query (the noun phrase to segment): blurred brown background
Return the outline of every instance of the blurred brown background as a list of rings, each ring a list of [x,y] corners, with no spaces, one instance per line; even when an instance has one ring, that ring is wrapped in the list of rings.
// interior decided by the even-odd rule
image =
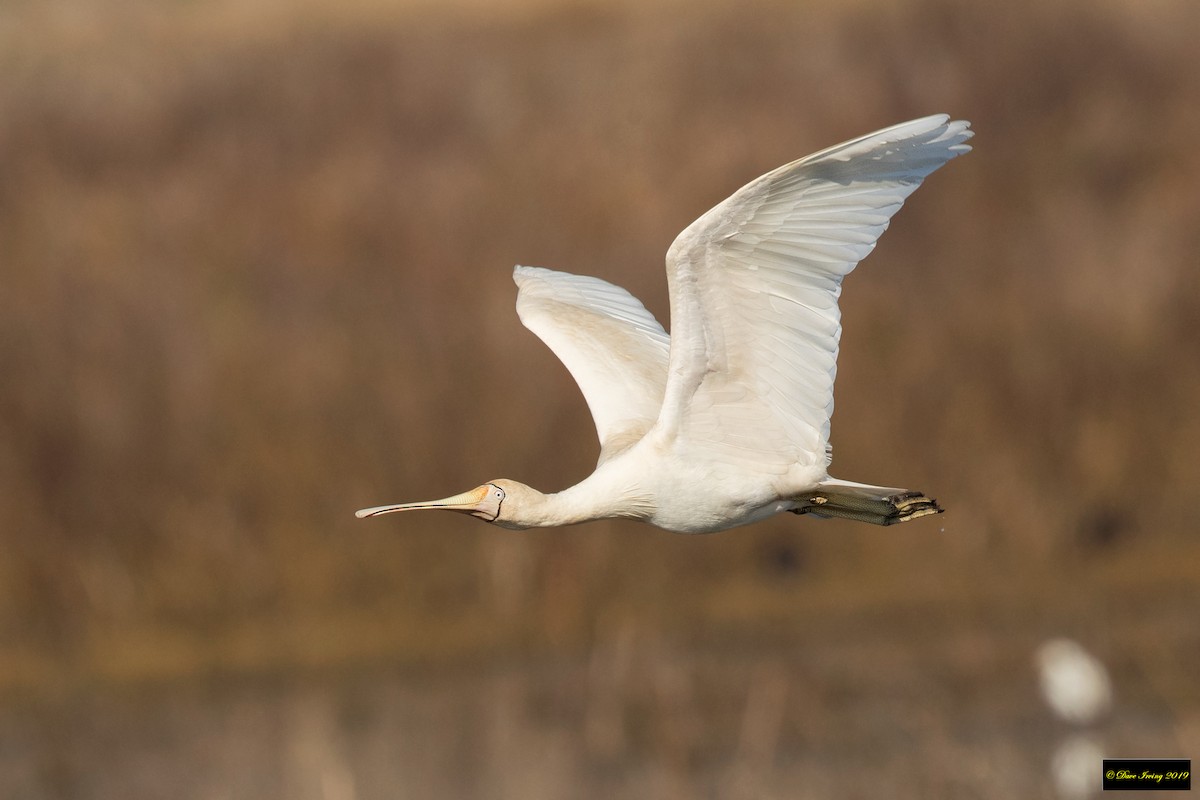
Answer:
[[[1200,58],[1200,6],[1191,0],[968,3],[951,0],[594,4],[545,0],[505,4],[124,2],[6,2],[0,14],[0,795],[15,798],[154,798],[1051,797],[1050,754],[1069,732],[1041,703],[1031,654],[1049,636],[1072,636],[1105,662],[1114,681],[1114,711],[1089,732],[1110,756],[1200,756],[1200,543],[1195,535],[1200,482]],[[793,158],[894,122],[943,110],[974,122],[976,151],[930,178],[846,288],[834,445],[836,475],[929,490],[949,512],[893,529],[790,517],[712,537],[683,537],[624,522],[514,534],[454,515],[354,521],[356,507],[449,494],[502,475],[554,491],[588,474],[598,451],[586,408],[564,368],[516,319],[510,266],[522,262],[600,276],[627,287],[667,321],[663,253],[679,229],[749,179]]]

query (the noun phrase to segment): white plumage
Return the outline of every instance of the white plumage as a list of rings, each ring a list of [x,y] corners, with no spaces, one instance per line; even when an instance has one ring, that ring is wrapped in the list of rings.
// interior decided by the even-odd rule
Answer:
[[[629,517],[681,532],[711,532],[752,522],[782,511],[846,517],[885,525],[941,511],[937,504],[920,493],[835,480],[828,477],[830,420],[840,327],[839,297],[842,279],[872,250],[894,214],[928,174],[969,149],[968,123],[937,115],[897,125],[797,160],[754,180],[695,221],[676,238],[667,255],[672,335],[627,291],[599,279],[532,267],[516,267],[519,318],[561,358],[582,391],[596,424],[602,450],[596,471],[580,484],[548,496],[513,481],[497,480],[443,501],[383,506],[357,512],[361,516],[427,508],[458,510],[510,527],[561,525],[605,517]]]

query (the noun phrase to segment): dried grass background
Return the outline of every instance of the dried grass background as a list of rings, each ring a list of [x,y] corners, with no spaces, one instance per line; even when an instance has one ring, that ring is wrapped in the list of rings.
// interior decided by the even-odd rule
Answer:
[[[977,4],[941,0],[628,6],[542,3],[460,11],[370,3],[286,6],[53,2],[0,9],[0,788],[10,797],[1049,797],[1048,752],[1062,732],[1039,705],[1030,653],[1048,635],[1077,636],[1114,671],[1118,706],[1099,734],[1113,755],[1200,755],[1197,503],[1200,499],[1200,58],[1193,43],[1200,7],[1186,0]],[[833,441],[835,475],[929,490],[949,513],[892,530],[791,518],[711,537],[681,537],[626,523],[513,534],[456,516],[354,521],[355,507],[454,493],[500,475],[554,491],[588,474],[598,451],[586,408],[564,368],[516,319],[510,266],[522,262],[600,276],[627,287],[667,321],[662,255],[677,231],[750,178],[798,156],[890,123],[942,110],[974,122],[976,151],[929,179],[847,286]]]

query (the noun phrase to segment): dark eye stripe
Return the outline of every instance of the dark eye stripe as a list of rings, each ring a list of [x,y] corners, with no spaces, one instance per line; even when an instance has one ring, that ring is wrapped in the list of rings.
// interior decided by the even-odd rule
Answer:
[[[491,521],[494,521],[499,518],[503,502],[506,496],[504,490],[500,487],[494,484],[490,484],[496,491],[496,495],[499,499],[497,510]]]

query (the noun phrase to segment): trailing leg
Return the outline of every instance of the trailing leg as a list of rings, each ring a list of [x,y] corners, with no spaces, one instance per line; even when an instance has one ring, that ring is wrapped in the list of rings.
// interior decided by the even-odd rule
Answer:
[[[918,491],[868,485],[830,479],[817,486],[817,490],[795,497],[799,505],[792,513],[801,514],[811,514],[821,517],[838,517],[885,526],[944,512],[935,500]]]

